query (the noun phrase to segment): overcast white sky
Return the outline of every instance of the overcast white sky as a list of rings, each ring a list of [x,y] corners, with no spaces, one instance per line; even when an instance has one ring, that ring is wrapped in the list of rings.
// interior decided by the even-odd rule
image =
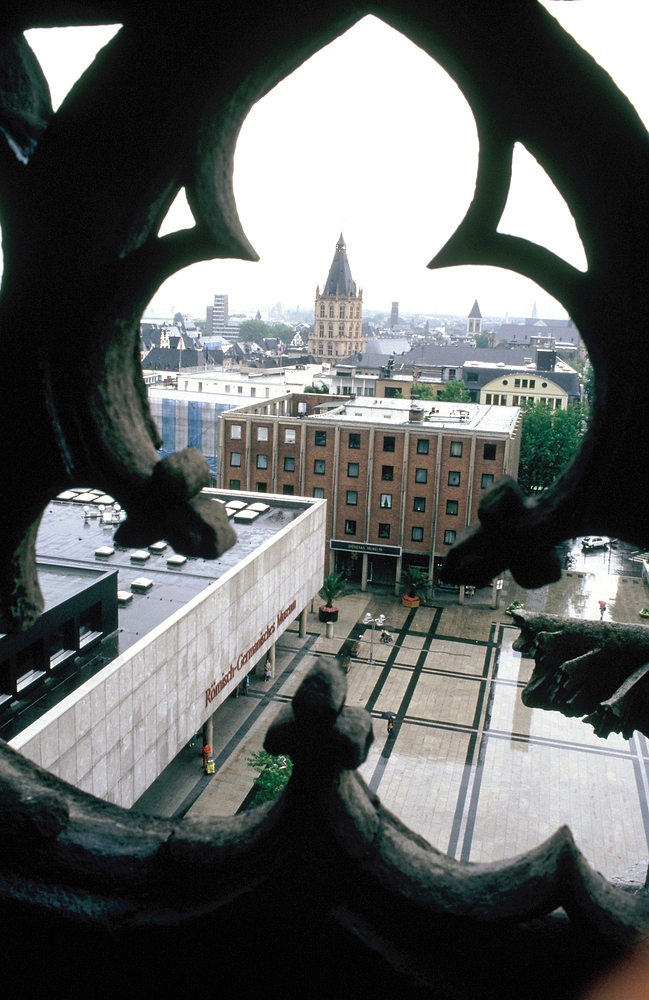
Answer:
[[[478,142],[471,110],[450,77],[419,48],[375,18],[367,17],[335,42],[319,52],[254,107],[241,130],[235,159],[235,190],[243,229],[262,259],[257,263],[210,261],[187,268],[165,282],[151,304],[163,313],[176,310],[202,317],[215,292],[230,294],[230,312],[264,311],[279,300],[286,307],[312,308],[315,286],[325,280],[340,230],[344,232],[353,276],[363,289],[367,309],[389,311],[391,300],[398,300],[402,312],[466,314],[476,297],[485,316],[528,316],[536,299],[540,316],[557,317],[566,315],[559,303],[531,282],[511,272],[493,268],[462,267],[429,272],[426,265],[460,223],[474,191]],[[646,0],[546,0],[545,6],[610,73],[648,123],[649,113],[645,43],[648,19]],[[585,268],[583,250],[567,207],[541,168],[522,147],[517,147],[510,196],[499,229],[542,243],[578,267]],[[44,68],[56,108],[74,82],[117,27],[33,30],[26,34]],[[194,225],[182,193],[169,213],[161,233]],[[346,109],[346,119],[331,114],[331,109]]]

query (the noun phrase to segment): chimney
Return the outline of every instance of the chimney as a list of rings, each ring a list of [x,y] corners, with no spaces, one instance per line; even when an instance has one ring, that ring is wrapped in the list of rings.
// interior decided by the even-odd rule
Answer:
[[[409,412],[409,422],[412,423],[422,422],[424,418],[424,408],[416,403],[412,403]]]

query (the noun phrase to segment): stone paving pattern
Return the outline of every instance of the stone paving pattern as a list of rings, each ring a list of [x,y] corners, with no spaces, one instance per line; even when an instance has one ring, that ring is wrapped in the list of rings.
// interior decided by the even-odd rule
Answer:
[[[503,610],[511,600],[520,599],[526,607],[579,617],[599,618],[599,598],[607,599],[606,620],[639,622],[638,609],[649,602],[649,593],[640,579],[567,571],[557,584],[527,593],[507,577],[498,609],[448,603],[409,611],[393,596],[358,592],[341,600],[334,638],[328,640],[315,612],[308,613],[307,640],[298,638],[296,622],[277,645],[276,677],[268,684],[253,675],[248,698],[228,699],[215,716],[214,754],[218,771],[186,810],[178,805],[201,777],[199,745],[184,752],[183,777],[173,793],[173,777],[163,775],[135,807],[165,815],[222,816],[235,814],[250,792],[255,775],[245,762],[249,754],[262,747],[264,735],[280,706],[288,701],[320,654],[336,652],[355,627],[362,647],[349,672],[347,703],[370,710],[376,739],[360,772],[385,805],[432,844],[455,857],[477,862],[511,857],[540,843],[563,823],[569,824],[581,850],[594,866],[610,878],[646,858],[649,848],[649,745],[638,733],[628,742],[615,734],[602,741],[582,721],[524,707],[519,696],[534,664],[511,649],[518,632]],[[390,645],[379,644],[377,631],[370,664],[370,629],[359,624],[366,611],[385,614],[396,641]],[[396,713],[394,735],[387,737],[386,712]]]

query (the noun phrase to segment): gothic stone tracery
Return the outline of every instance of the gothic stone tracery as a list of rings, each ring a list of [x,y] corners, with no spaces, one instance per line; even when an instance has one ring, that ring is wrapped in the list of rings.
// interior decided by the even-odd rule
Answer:
[[[453,550],[448,577],[478,583],[509,566],[521,584],[534,587],[558,576],[554,545],[569,536],[604,532],[648,547],[645,470],[649,467],[644,378],[647,271],[647,134],[633,108],[605,74],[534,0],[332,3],[183,4],[68,3],[63,0],[26,0],[3,7],[0,52],[0,207],[5,263],[0,305],[2,371],[10,374],[0,400],[4,455],[1,497],[0,597],[2,629],[20,629],[40,611],[33,547],[41,513],[50,498],[68,485],[99,486],[118,498],[129,514],[121,540],[138,546],[165,536],[179,551],[213,556],[233,541],[228,526],[199,498],[206,468],[191,451],[160,463],[136,353],[139,316],[161,281],[181,267],[210,257],[256,258],[238,222],[232,190],[232,158],[238,130],[251,105],[305,59],[369,12],[404,33],[448,69],[473,107],[481,142],[476,194],[461,226],[432,262],[435,267],[485,263],[514,269],[538,282],[563,303],[582,332],[595,368],[597,391],[592,427],[574,463],[538,501],[527,501],[507,482],[484,499],[479,526]],[[284,993],[287,980],[306,986],[304,953],[337,955],[327,974],[337,996],[363,973],[366,992],[405,983],[432,996],[555,996],[568,979],[575,991],[648,925],[644,901],[617,891],[588,868],[565,832],[519,860],[484,871],[459,871],[386,813],[351,773],[367,747],[367,721],[341,708],[339,684],[331,675],[312,684],[268,742],[296,753],[295,779],[277,805],[212,825],[166,824],[123,813],[67,787],[4,749],[0,788],[4,943],[12,959],[22,956],[24,977],[90,969],[101,954],[113,976],[128,947],[150,976],[159,967],[163,925],[174,925],[174,949],[196,947],[201,917],[212,913],[222,970],[235,979],[251,926],[272,927],[297,947],[272,948],[278,935],[261,935],[256,954],[267,975],[267,992]],[[508,191],[512,150],[518,140],[534,154],[568,202],[587,252],[585,275],[526,240],[496,233]],[[29,26],[109,22],[124,24],[54,116],[42,72],[20,33]],[[181,186],[197,221],[193,229],[158,238],[158,227]],[[43,317],[57,336],[38,336],[27,368],[19,329],[42,329]],[[624,367],[609,332],[616,324],[627,333]],[[533,922],[562,904],[571,927],[555,917]],[[571,969],[551,979],[561,956],[568,954]],[[324,751],[326,768],[313,767]],[[67,959],[74,940],[76,965]]]

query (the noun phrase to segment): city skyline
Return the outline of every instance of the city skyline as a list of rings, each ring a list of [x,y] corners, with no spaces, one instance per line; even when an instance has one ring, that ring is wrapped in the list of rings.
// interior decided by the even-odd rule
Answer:
[[[355,279],[363,288],[367,311],[389,312],[391,300],[399,300],[402,313],[465,315],[476,297],[485,316],[528,316],[536,300],[539,316],[562,317],[564,308],[530,280],[496,268],[466,267],[429,271],[426,266],[461,221],[473,193],[477,161],[477,138],[472,113],[454,82],[427,54],[374,17],[367,17],[314,56],[253,107],[241,130],[235,160],[235,193],[244,230],[261,258],[259,263],[217,260],[194,265],[169,278],[154,296],[151,305],[164,314],[172,308],[201,317],[216,292],[229,294],[232,312],[251,312],[281,303],[311,311],[316,285],[324,281],[338,233],[343,230]],[[611,74],[647,122],[649,102],[641,75],[642,4],[637,0],[622,0],[612,12],[604,0],[586,0],[569,4],[548,0],[544,5]],[[585,268],[584,252],[568,209],[541,168],[523,147],[516,147],[510,196],[498,229],[541,242],[578,267]],[[55,107],[97,50],[118,28],[112,27],[28,31],[51,87]],[[181,191],[160,231],[167,232],[194,224]],[[346,109],[344,117],[328,115],[329,107]]]

